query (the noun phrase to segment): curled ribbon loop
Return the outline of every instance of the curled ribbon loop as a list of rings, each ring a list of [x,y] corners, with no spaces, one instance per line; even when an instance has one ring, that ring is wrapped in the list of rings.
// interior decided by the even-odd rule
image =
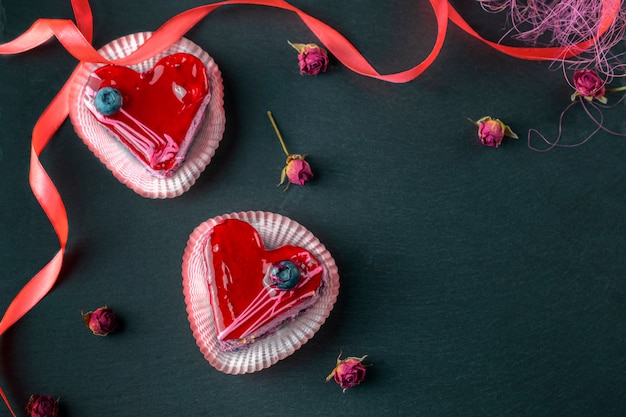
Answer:
[[[441,50],[445,39],[449,20],[472,36],[501,52],[518,58],[530,60],[553,60],[571,57],[588,50],[613,24],[619,12],[620,0],[603,0],[597,37],[571,47],[538,48],[509,47],[484,39],[461,17],[447,0],[429,0],[437,22],[437,36],[432,50],[422,62],[407,70],[391,74],[380,74],[347,39],[334,29],[283,0],[227,0],[187,10],[169,19],[141,46],[128,56],[110,61],[101,56],[91,44],[93,35],[93,16],[88,0],[71,0],[76,22],[62,19],[39,19],[22,35],[10,42],[0,45],[0,54],[16,54],[31,50],[56,37],[66,50],[80,62],[64,86],[40,117],[32,132],[32,139],[29,182],[34,195],[51,222],[59,241],[60,249],[50,261],[27,283],[10,304],[0,322],[0,336],[37,304],[53,287],[60,273],[68,239],[68,218],[61,196],[41,164],[38,157],[69,114],[68,92],[81,65],[85,62],[130,65],[146,61],[169,47],[214,10],[225,5],[258,5],[278,8],[295,13],[341,63],[354,72],[364,76],[395,83],[404,83],[414,80],[434,62]],[[15,417],[4,392],[0,387],[0,395],[11,413]]]

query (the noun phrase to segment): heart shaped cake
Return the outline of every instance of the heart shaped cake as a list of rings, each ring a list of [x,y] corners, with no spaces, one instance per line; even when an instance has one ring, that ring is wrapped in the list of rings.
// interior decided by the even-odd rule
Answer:
[[[315,303],[323,284],[324,268],[311,252],[303,248],[292,245],[284,245],[272,250],[266,249],[257,230],[248,223],[237,219],[227,219],[214,226],[208,235],[204,248],[204,256],[209,272],[208,285],[218,341],[222,350],[229,351],[243,347],[268,334],[279,329],[282,324],[295,318],[301,312]]]
[[[124,66],[108,65],[97,68],[89,77],[85,90],[85,105],[98,122],[107,128],[149,171],[156,178],[167,178],[173,174],[183,161],[198,129],[201,125],[211,94],[210,85],[206,68],[201,60],[191,54],[179,52],[160,58],[151,69],[140,73]]]

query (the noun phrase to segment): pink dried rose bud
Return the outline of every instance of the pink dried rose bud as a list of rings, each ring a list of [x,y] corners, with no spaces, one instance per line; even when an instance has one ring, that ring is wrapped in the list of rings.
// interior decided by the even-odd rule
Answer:
[[[471,120],[478,128],[478,135],[483,145],[498,148],[502,142],[504,137],[507,136],[518,140],[518,136],[511,129],[511,128],[498,119],[494,119],[489,116],[486,116],[475,122]]]
[[[305,44],[296,43],[296,44],[289,42],[292,47],[298,51],[298,57],[300,73],[304,75],[309,75],[313,76],[326,71],[329,61],[328,53],[325,49],[313,43]]]
[[[302,186],[312,178],[313,174],[309,163],[305,159],[306,155],[294,154],[290,154],[287,149],[271,111],[268,111],[267,114],[273,126],[284,152],[287,156],[286,162],[286,166],[282,169],[280,181],[277,186],[281,186],[287,181],[288,181],[284,191],[288,189],[290,183],[296,184]]]
[[[571,99],[573,101],[579,97],[583,97],[586,101],[591,101],[595,99],[606,105],[607,99],[605,96],[605,81],[600,78],[596,71],[588,69],[584,69],[575,72],[573,76],[575,92],[572,94]]]
[[[112,310],[106,306],[102,306],[94,311],[82,314],[83,320],[86,326],[96,335],[101,336],[105,336],[115,331],[117,327],[118,323],[117,317]]]
[[[25,408],[27,413],[27,417],[58,417],[58,400],[54,399],[49,395],[36,395],[32,394],[29,398],[28,402]]]
[[[309,163],[305,159],[305,155],[294,154],[290,154],[287,158],[285,167],[281,175],[281,181],[278,185],[282,185],[287,178],[290,183],[302,186],[312,178],[313,174]]]
[[[353,387],[361,383],[365,377],[366,373],[366,367],[362,362],[368,356],[366,355],[360,358],[355,357],[351,357],[341,360],[341,352],[338,358],[336,366],[331,373],[327,376],[326,381],[327,383],[333,377],[335,381],[342,388],[344,393],[348,389]]]

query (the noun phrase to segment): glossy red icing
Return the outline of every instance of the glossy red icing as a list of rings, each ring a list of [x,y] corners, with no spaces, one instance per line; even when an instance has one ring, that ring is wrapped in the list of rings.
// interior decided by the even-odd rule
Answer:
[[[148,71],[139,73],[127,67],[108,65],[98,68],[90,77],[87,88],[87,106],[96,119],[110,130],[126,147],[150,169],[165,176],[182,162],[210,97],[210,86],[206,69],[202,61],[192,55],[184,53],[176,53],[162,58]],[[93,104],[93,99],[99,89],[104,87],[113,87],[121,92],[123,98],[121,110],[109,116],[99,114]]]
[[[316,295],[322,279],[323,268],[315,257],[308,251],[299,247],[288,245],[272,250],[266,250],[259,234],[249,223],[234,219],[228,219],[215,226],[210,234],[206,249],[206,256],[213,273],[209,283],[218,339],[223,340],[241,339],[253,335],[258,330],[282,317],[288,318],[303,304]],[[290,290],[280,290],[272,286],[267,274],[273,263],[283,260],[290,260],[301,267],[302,276],[296,287]]]

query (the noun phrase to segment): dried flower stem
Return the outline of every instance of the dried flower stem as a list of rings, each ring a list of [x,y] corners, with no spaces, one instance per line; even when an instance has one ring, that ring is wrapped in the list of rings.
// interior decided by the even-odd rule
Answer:
[[[267,111],[267,114],[270,120],[278,138],[283,149],[286,155],[289,156],[289,152],[288,152],[285,144],[281,134],[279,130],[271,112],[272,111]]]
[[[626,90],[626,86],[621,86],[623,87],[619,87],[607,89],[606,88],[606,92],[617,92]]]

